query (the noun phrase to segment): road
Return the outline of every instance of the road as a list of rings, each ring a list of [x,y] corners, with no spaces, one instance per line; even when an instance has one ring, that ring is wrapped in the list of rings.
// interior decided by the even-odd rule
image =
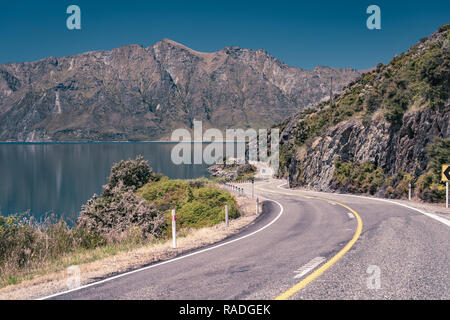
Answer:
[[[254,223],[242,232],[217,244],[165,263],[153,265],[148,268],[55,296],[50,299],[272,299],[276,298],[289,299],[450,299],[448,262],[450,249],[449,226],[413,210],[390,203],[364,198],[284,189],[280,180],[257,183],[255,191],[258,197],[270,199],[265,201],[263,213]],[[246,194],[250,194],[250,184],[240,184],[245,188]]]

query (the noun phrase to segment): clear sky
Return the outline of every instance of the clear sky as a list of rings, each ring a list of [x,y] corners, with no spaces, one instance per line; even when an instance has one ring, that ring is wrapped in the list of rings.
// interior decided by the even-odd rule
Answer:
[[[380,62],[387,63],[393,56],[406,50],[421,38],[433,32],[441,25],[450,22],[450,1],[439,0],[415,1],[346,0],[322,1],[318,0],[302,1],[256,1],[214,0],[204,1],[190,0],[148,1],[58,0],[52,1],[0,0],[0,63],[32,61],[51,56],[64,56],[88,51],[110,49],[123,45],[135,43],[148,46],[166,37],[186,45],[197,51],[212,52],[229,45],[255,49],[262,48],[289,65],[310,69],[317,65],[366,69]],[[75,4],[81,8],[81,30],[68,30],[66,26],[67,6]],[[366,26],[367,15],[366,8],[372,4],[378,5],[381,10],[381,30],[369,30]]]

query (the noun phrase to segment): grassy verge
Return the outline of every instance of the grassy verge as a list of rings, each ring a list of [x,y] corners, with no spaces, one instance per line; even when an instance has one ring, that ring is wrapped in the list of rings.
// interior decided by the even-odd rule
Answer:
[[[177,228],[179,238],[188,235],[190,230],[217,225],[224,220],[223,208],[226,203],[229,207],[230,219],[239,217],[240,213],[233,196],[207,179],[191,180],[171,180],[160,175],[153,174],[150,167],[141,157],[135,160],[123,161],[113,166],[110,177],[100,197],[94,196],[83,207],[77,222],[73,227],[69,227],[62,219],[49,218],[42,223],[36,223],[28,214],[18,214],[6,217],[0,216],[0,288],[52,272],[60,271],[71,265],[77,265],[94,261],[144,247],[149,247],[164,243],[170,238],[171,223],[170,212],[173,207],[177,210]]]

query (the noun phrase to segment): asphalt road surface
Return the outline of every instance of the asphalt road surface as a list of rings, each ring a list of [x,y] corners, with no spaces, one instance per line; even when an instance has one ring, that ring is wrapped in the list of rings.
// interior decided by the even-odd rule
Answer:
[[[263,212],[256,222],[240,233],[222,241],[220,246],[213,245],[177,259],[126,275],[51,297],[51,299],[272,299],[276,298],[289,299],[450,299],[449,274],[450,230],[448,225],[410,209],[391,203],[356,197],[284,189],[280,180],[256,183],[255,196],[266,198]],[[246,194],[250,194],[250,184],[240,184],[245,188]]]

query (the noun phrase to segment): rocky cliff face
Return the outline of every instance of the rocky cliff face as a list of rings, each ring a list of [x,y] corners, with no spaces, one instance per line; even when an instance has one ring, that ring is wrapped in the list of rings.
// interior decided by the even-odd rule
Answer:
[[[409,182],[417,185],[417,189],[434,188],[438,191],[442,189],[439,179],[440,162],[450,161],[450,108],[449,91],[450,71],[449,46],[450,40],[449,25],[442,27],[432,35],[411,48],[408,52],[396,57],[386,66],[379,64],[375,70],[363,75],[344,89],[342,94],[336,97],[334,104],[324,103],[318,105],[316,109],[302,111],[282,124],[281,167],[280,175],[290,178],[290,186],[305,186],[321,190],[333,190],[352,191],[396,197],[404,196]],[[433,164],[430,154],[437,159]],[[439,147],[433,144],[439,139]]]
[[[169,40],[163,40],[147,48],[137,45],[129,45],[109,51],[100,51],[59,58],[53,57],[30,63],[8,63],[0,66],[0,141],[94,141],[117,140],[155,140],[168,137],[173,129],[182,127],[191,128],[194,120],[203,120],[205,127],[227,128],[232,127],[267,127],[281,121],[288,116],[321,100],[329,94],[329,80],[333,77],[334,91],[338,92],[343,86],[357,77],[361,73],[351,69],[337,69],[318,67],[311,71],[288,66],[264,51],[227,47],[215,53],[201,53]]]
[[[338,157],[342,162],[373,163],[377,167],[383,168],[385,174],[392,176],[402,170],[418,176],[426,169],[428,161],[424,148],[436,137],[450,137],[450,103],[441,109],[437,110],[421,110],[405,114],[403,119],[404,123],[399,130],[393,130],[392,124],[381,117],[373,120],[370,126],[365,126],[361,119],[354,119],[331,128],[327,132],[313,140],[310,146],[299,149],[290,167],[291,186],[304,185],[322,190],[328,190],[336,189],[332,182],[335,165],[334,160]],[[297,170],[300,166],[304,170]]]

